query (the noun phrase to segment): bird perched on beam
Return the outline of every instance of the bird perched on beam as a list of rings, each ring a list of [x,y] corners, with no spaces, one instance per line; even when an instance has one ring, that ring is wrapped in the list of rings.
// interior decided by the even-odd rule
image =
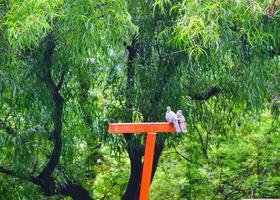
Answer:
[[[187,130],[187,126],[185,118],[183,115],[181,110],[178,110],[176,113],[178,120],[180,128],[183,133],[185,133],[189,130]]]
[[[177,115],[173,112],[169,106],[167,108],[166,117],[165,115],[167,122],[173,123],[177,133],[181,132],[181,130],[179,124]]]

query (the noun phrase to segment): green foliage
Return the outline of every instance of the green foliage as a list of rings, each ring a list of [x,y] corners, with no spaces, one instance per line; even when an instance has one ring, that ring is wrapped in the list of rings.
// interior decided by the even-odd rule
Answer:
[[[185,1],[180,6],[176,6],[172,11],[173,12],[177,11],[180,16],[174,28],[173,35],[174,33],[174,43],[178,46],[185,49],[189,54],[189,56],[198,58],[202,54],[207,54],[206,49],[211,49],[216,52],[223,48],[224,44],[232,43],[239,38],[246,37],[248,44],[253,47],[262,46],[262,48],[268,47],[273,44],[274,41],[273,32],[266,30],[263,26],[264,9],[267,5],[268,1],[255,1],[251,3],[245,1],[204,1],[200,2],[196,1]],[[236,29],[236,33],[232,32]]]
[[[158,0],[153,2],[141,0],[137,1],[111,0],[102,1],[74,0],[15,0],[0,2],[0,172],[4,168],[14,171],[13,176],[6,172],[0,174],[0,199],[47,199],[40,188],[26,180],[26,177],[39,175],[49,160],[54,148],[53,131],[56,125],[57,109],[47,75],[57,87],[61,84],[60,94],[63,99],[62,128],[61,134],[62,150],[59,161],[52,175],[57,183],[63,185],[69,180],[79,183],[96,198],[117,199],[123,196],[129,176],[129,162],[125,150],[127,145],[122,136],[110,136],[107,131],[108,122],[122,122],[127,120],[127,114],[131,113],[132,121],[164,121],[165,108],[169,105],[173,110],[182,109],[189,123],[189,133],[185,135],[165,134],[159,136],[157,141],[165,143],[167,149],[163,153],[152,187],[151,199],[228,199],[272,197],[279,197],[279,81],[280,62],[279,53],[280,42],[279,27],[279,15],[272,19],[265,12],[272,1],[216,1],[180,1]],[[129,61],[129,49],[132,39],[136,40],[135,56]],[[135,143],[144,143],[144,136],[135,136]],[[131,110],[127,110],[126,105],[131,104]],[[62,199],[57,194],[53,199]]]
[[[34,48],[38,47],[40,43],[44,38],[47,34],[47,32],[51,30],[54,18],[59,15],[59,9],[62,5],[63,1],[59,0],[50,2],[45,0],[39,1],[33,0],[28,2],[19,0],[20,1],[15,1],[11,4],[10,9],[6,16],[5,25],[7,29],[7,36],[10,43],[12,47],[20,49],[25,49]]]
[[[95,191],[95,198],[98,199],[118,199],[122,197],[123,193],[125,190],[126,186],[129,176],[129,162],[125,154],[118,156],[111,153],[110,152],[107,148],[104,148],[102,152],[102,153],[104,157],[100,160],[98,165],[95,167],[97,175],[97,177],[94,182],[93,186]]]

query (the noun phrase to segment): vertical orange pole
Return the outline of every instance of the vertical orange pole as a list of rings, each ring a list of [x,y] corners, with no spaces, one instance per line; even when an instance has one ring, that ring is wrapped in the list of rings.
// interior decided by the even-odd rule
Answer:
[[[141,184],[140,195],[140,200],[147,200],[149,199],[149,195],[151,179],[153,162],[154,152],[156,137],[156,133],[147,133],[146,143],[145,150],[144,160],[143,167]]]

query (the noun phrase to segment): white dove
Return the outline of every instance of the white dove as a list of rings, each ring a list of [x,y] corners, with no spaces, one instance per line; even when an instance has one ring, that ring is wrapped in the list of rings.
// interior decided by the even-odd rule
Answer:
[[[171,109],[168,105],[167,109],[166,116],[165,115],[167,122],[173,123],[175,127],[177,133],[181,132],[181,131],[178,121],[177,115],[172,111],[171,110]]]
[[[176,112],[177,116],[181,131],[184,133],[185,133],[189,130],[187,130],[187,126],[185,118],[183,115],[181,110],[179,110]]]

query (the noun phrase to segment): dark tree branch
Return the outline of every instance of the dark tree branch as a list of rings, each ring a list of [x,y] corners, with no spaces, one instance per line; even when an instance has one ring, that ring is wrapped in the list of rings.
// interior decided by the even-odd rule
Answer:
[[[29,176],[24,176],[26,177],[22,176],[18,176],[13,170],[5,168],[1,166],[0,167],[0,173],[8,175],[13,177],[19,179],[27,181],[34,183],[36,182],[33,182],[34,178],[35,177]]]
[[[3,173],[9,175],[13,175],[13,171],[12,170],[1,167],[0,168],[0,173]]]
[[[201,101],[205,101],[210,99],[211,97],[216,96],[221,92],[221,89],[219,87],[215,86],[213,87],[205,94],[197,94],[193,96],[191,96],[192,99]]]
[[[138,49],[138,45],[137,47],[138,37],[136,36],[134,36],[130,45],[127,45],[126,48],[128,52],[128,62],[132,61],[135,57],[136,59],[139,50]]]
[[[80,184],[71,182],[70,180],[66,180],[66,183],[62,184],[60,184],[52,177],[51,177],[46,181],[42,182],[40,178],[32,176],[21,177],[16,175],[16,174],[13,170],[7,169],[3,167],[0,167],[0,173],[4,174],[23,180],[30,182],[42,188],[43,191],[45,196],[52,196],[57,195],[70,196],[75,200],[91,200],[93,199],[90,195],[88,191],[81,186]]]
[[[73,199],[78,200],[82,199],[87,200],[91,199],[89,192],[80,185],[76,183],[72,183],[69,179],[65,182],[67,183],[63,185],[59,185],[52,176],[53,172],[59,163],[60,155],[61,157],[62,145],[61,135],[62,129],[63,99],[63,98],[59,92],[64,82],[65,73],[62,73],[59,83],[56,85],[52,77],[51,68],[52,68],[53,56],[55,46],[55,42],[51,32],[49,34],[44,43],[46,47],[44,54],[42,65],[43,67],[43,74],[39,77],[47,86],[52,97],[54,105],[54,115],[53,113],[54,128],[52,132],[52,136],[54,143],[54,148],[50,158],[47,163],[45,167],[40,174],[36,177],[32,178],[32,182],[41,187],[44,192],[46,196],[52,196],[56,194],[60,194],[66,196],[71,196]]]
[[[14,171],[0,166],[0,173],[30,182],[40,187],[43,192],[45,196],[52,196],[56,195],[71,196],[75,200],[91,200],[92,198],[87,190],[82,187],[82,185],[73,182],[68,179],[62,184],[55,180],[55,179],[52,175],[59,162],[60,157],[62,148],[62,142],[61,138],[62,126],[63,102],[63,98],[59,92],[64,82],[64,78],[65,74],[63,72],[59,82],[56,86],[52,76],[51,70],[53,63],[53,58],[55,43],[52,33],[50,32],[46,38],[41,44],[41,48],[45,48],[43,57],[41,60],[40,64],[43,73],[36,73],[40,80],[45,83],[51,95],[54,105],[53,120],[54,124],[54,128],[52,132],[52,136],[54,143],[54,147],[51,156],[46,165],[42,171],[38,176],[34,176],[28,175],[24,177],[19,176]],[[3,126],[3,124],[0,124],[0,129],[3,128],[7,131],[7,126]],[[8,127],[8,131],[11,132],[11,131]]]
[[[62,129],[62,123],[63,103],[63,99],[59,92],[59,90],[62,85],[64,76],[62,76],[61,81],[62,79],[61,83],[62,84],[57,86],[52,78],[51,71],[53,55],[54,50],[55,46],[54,39],[51,33],[50,33],[46,39],[46,47],[43,60],[43,65],[44,73],[41,77],[49,89],[50,93],[51,93],[54,104],[54,114],[53,118],[54,124],[54,128],[52,132],[52,137],[54,141],[54,148],[51,156],[47,164],[40,174],[39,174],[38,178],[46,180],[50,178],[53,172],[57,165],[58,165],[61,153],[62,147],[61,135]]]

